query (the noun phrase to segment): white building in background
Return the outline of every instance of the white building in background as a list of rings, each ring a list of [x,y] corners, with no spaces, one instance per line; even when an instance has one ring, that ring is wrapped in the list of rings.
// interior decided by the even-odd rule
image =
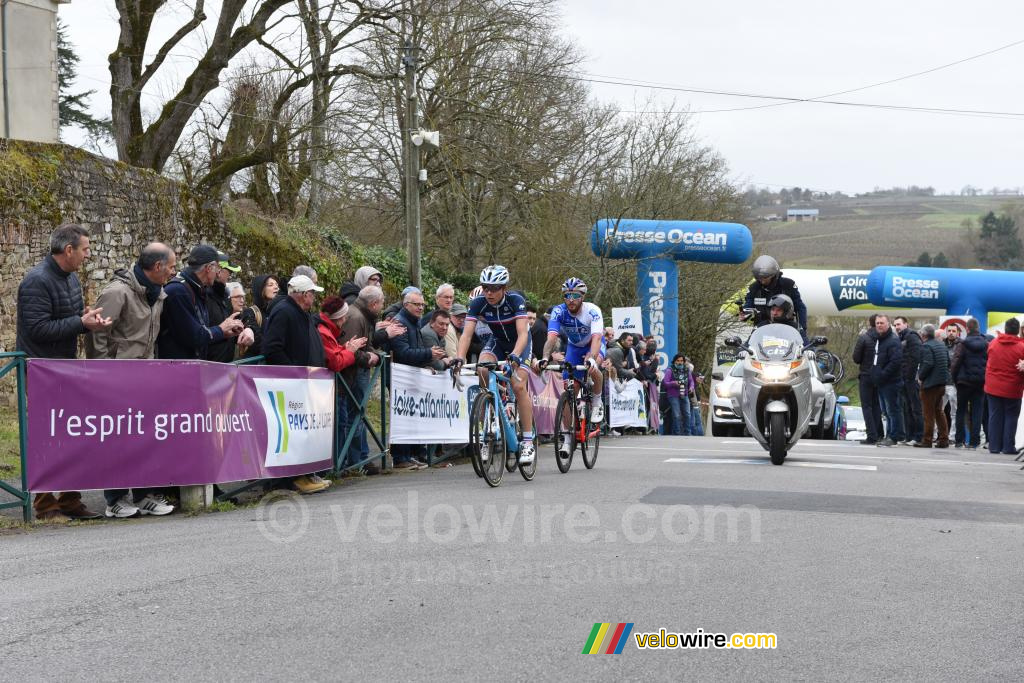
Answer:
[[[817,221],[819,217],[819,209],[794,209],[792,208],[787,210],[786,219],[788,221]]]
[[[49,143],[58,142],[59,129],[57,62],[57,13],[59,4],[67,4],[71,0],[0,0],[0,27],[2,91],[0,95],[0,131],[3,137]]]

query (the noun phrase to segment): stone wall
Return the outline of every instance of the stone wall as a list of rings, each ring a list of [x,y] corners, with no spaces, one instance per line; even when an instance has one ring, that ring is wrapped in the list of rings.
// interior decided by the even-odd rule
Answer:
[[[15,306],[18,286],[25,272],[47,255],[49,232],[62,223],[79,223],[91,231],[92,258],[80,273],[87,302],[94,300],[115,269],[133,264],[142,245],[155,239],[172,245],[181,260],[195,243],[208,242],[222,249],[245,269],[242,273],[285,273],[304,259],[300,250],[284,247],[270,235],[257,233],[243,234],[230,229],[219,206],[205,206],[183,186],[156,173],[131,167],[67,146],[0,140],[0,351],[15,350]]]

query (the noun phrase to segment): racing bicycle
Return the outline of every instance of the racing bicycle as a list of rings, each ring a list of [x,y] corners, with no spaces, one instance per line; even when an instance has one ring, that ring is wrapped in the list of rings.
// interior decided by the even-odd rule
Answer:
[[[524,480],[531,481],[536,473],[537,457],[529,464],[525,465],[519,462],[519,450],[522,443],[522,433],[519,423],[514,394],[511,390],[510,364],[491,361],[462,365],[463,370],[487,369],[487,388],[481,388],[473,400],[470,411],[470,451],[474,469],[492,488],[498,486],[505,471],[511,472],[518,468]],[[459,374],[452,368],[453,383],[459,387]]]
[[[554,372],[569,372],[569,377],[557,405],[554,430],[554,445],[557,465],[560,472],[565,473],[569,472],[575,451],[579,447],[586,469],[592,469],[596,463],[601,433],[601,424],[591,422],[592,394],[591,382],[580,379],[586,375],[589,365],[574,365],[552,362],[541,362],[542,370]],[[561,448],[563,438],[569,438],[569,454],[564,453]]]

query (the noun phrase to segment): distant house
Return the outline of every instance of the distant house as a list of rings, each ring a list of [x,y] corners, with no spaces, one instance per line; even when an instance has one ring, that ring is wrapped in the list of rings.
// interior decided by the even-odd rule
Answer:
[[[2,95],[0,99],[0,125],[3,137],[50,143],[58,142],[59,128],[57,68],[57,12],[59,4],[67,4],[71,0],[0,0],[0,29],[3,44],[0,53],[0,75],[2,79]]]
[[[817,221],[819,217],[819,209],[795,209],[791,208],[787,210],[785,221]]]

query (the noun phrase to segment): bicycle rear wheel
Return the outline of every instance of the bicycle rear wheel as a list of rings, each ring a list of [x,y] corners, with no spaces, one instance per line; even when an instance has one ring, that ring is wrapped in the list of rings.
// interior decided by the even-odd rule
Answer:
[[[494,409],[493,396],[488,392],[481,392],[474,404],[474,409],[471,434],[475,435],[478,440],[478,447],[473,449],[475,458],[484,479],[490,486],[495,487],[499,485],[504,472],[504,465],[506,446],[499,418]]]
[[[553,440],[557,465],[560,473],[567,473],[570,469],[574,451],[576,447],[576,436],[578,421],[574,407],[571,381],[566,387],[559,399],[556,410]],[[569,454],[563,453],[560,449],[562,442],[566,437],[569,442]],[[564,426],[563,418],[571,415],[568,427]]]
[[[592,424],[590,420],[592,405],[587,400],[584,423],[585,423],[586,439],[581,446],[581,452],[584,464],[587,469],[593,469],[597,459],[601,432],[601,428],[600,424]]]

